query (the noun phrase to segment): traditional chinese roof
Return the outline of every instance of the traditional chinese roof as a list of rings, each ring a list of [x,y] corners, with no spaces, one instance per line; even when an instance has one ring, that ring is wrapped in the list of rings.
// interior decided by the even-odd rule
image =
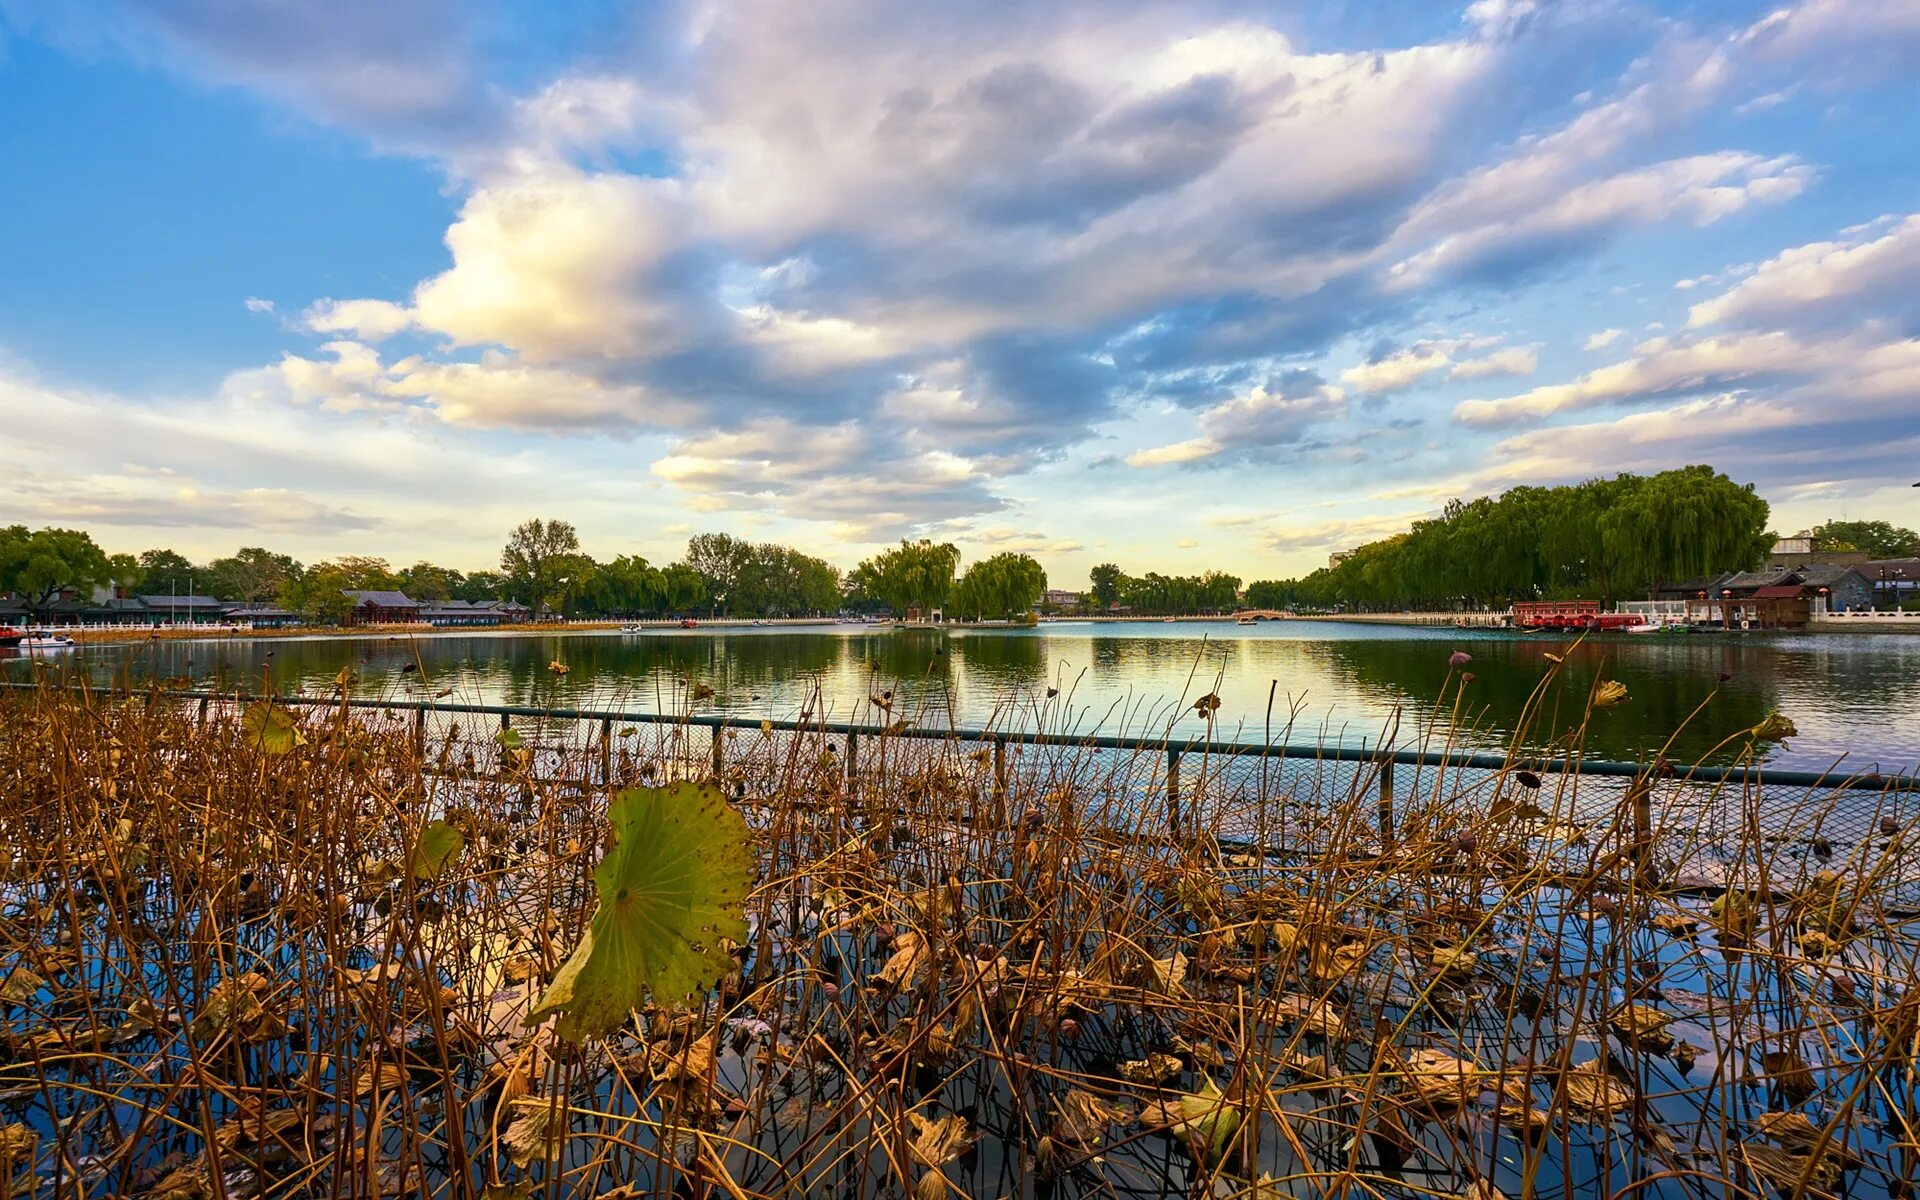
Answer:
[[[361,590],[343,589],[343,594],[353,600],[357,606],[371,605],[383,608],[419,608],[419,604],[402,593],[394,590]]]

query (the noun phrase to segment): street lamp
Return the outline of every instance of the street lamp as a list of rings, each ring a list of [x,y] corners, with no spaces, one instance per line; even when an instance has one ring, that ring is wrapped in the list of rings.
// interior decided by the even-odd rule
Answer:
[[[1723,626],[1730,631],[1733,622],[1731,604],[1731,589],[1721,589]]]

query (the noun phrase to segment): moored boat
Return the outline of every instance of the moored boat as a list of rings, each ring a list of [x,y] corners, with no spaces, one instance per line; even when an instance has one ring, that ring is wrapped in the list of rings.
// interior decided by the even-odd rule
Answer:
[[[0,625],[0,648],[10,648],[19,646],[27,635],[19,629]]]
[[[44,631],[34,631],[23,636],[14,644],[23,649],[34,649],[38,650],[71,648],[78,645],[77,641],[72,637]],[[4,639],[0,639],[0,644],[5,644]]]

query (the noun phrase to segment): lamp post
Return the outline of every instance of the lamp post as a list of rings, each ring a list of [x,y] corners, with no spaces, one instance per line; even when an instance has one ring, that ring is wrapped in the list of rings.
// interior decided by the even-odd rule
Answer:
[[[1731,589],[1721,589],[1723,626],[1729,632],[1733,626],[1731,603]]]

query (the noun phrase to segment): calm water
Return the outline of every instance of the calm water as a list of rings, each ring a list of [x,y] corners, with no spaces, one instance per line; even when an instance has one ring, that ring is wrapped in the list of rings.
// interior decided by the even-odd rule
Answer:
[[[1631,700],[1595,716],[1587,752],[1617,758],[1649,756],[1703,704],[1668,755],[1689,762],[1776,708],[1795,721],[1802,735],[1766,757],[1775,764],[1823,768],[1844,754],[1856,770],[1911,771],[1920,761],[1920,637],[1903,635],[1683,635],[1595,639],[1570,650],[1567,640],[1489,632],[1294,621],[1247,627],[1209,623],[1115,625],[1055,624],[1024,631],[899,632],[861,626],[449,637],[177,642],[82,649],[55,660],[104,680],[129,676],[189,677],[201,684],[271,677],[276,687],[327,691],[345,664],[360,675],[356,695],[413,699],[445,692],[459,701],[685,712],[693,688],[713,688],[696,710],[750,717],[885,720],[908,715],[923,725],[1017,725],[1088,733],[1204,729],[1190,702],[1209,691],[1220,695],[1215,734],[1221,738],[1373,741],[1400,711],[1400,742],[1422,725],[1453,720],[1456,695],[1447,684],[1449,654],[1460,649],[1473,655],[1455,741],[1480,748],[1505,745],[1555,652],[1567,657],[1561,682],[1545,694],[1530,745],[1572,724],[1596,675],[1626,683]],[[30,668],[13,661],[3,669],[17,679]],[[890,696],[891,718],[869,698]]]

